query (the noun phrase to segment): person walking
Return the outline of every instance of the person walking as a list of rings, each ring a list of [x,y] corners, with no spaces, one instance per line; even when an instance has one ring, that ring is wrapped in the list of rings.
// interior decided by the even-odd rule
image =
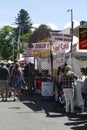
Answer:
[[[28,73],[29,65],[27,64],[25,64],[23,72],[23,75],[26,82],[26,86],[28,90]]]
[[[18,63],[17,59],[15,59],[13,63],[10,64],[8,70],[9,68],[9,73],[11,76],[11,73],[16,63]],[[12,87],[10,82],[9,84],[9,97],[13,96],[12,95]]]
[[[0,69],[0,88],[2,101],[5,101],[3,100],[7,101],[7,97],[8,85],[9,71],[7,67],[6,68],[6,63],[3,61],[1,61],[0,66],[1,64]]]
[[[85,77],[83,81],[83,83],[81,87],[81,93],[83,98],[83,102],[82,111],[83,113],[86,109],[87,105],[87,67],[85,68],[84,69],[84,77]]]
[[[34,85],[35,77],[35,71],[34,64],[32,63],[28,63],[28,89],[31,94],[34,90],[35,93],[35,83]]]
[[[65,105],[65,112],[69,112],[69,106],[70,108],[70,112],[73,113],[74,111],[74,88],[75,80],[77,79],[77,75],[73,72],[72,67],[73,66],[67,65],[65,69],[64,76],[63,74],[62,81],[62,85],[65,96],[65,102],[66,100]]]
[[[16,101],[18,96],[19,99],[20,95],[21,90],[20,92],[22,85],[22,81],[25,85],[25,82],[22,72],[20,68],[20,64],[18,63],[17,62],[12,70],[9,81],[11,85],[14,90],[14,101]]]

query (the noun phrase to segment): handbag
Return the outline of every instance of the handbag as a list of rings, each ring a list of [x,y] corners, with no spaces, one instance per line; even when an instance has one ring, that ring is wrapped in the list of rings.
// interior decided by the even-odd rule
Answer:
[[[86,94],[87,94],[87,88],[81,88],[81,93]]]

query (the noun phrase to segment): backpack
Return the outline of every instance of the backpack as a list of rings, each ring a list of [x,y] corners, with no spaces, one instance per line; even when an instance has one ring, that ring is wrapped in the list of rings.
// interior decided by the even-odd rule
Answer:
[[[0,68],[0,80],[7,80],[8,75],[9,77],[9,72],[7,68],[1,67]]]

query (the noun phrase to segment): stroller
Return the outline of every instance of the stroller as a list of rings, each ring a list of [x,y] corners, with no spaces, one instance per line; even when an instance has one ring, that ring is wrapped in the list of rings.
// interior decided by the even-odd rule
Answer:
[[[57,86],[55,86],[57,89],[57,95],[58,93],[56,104],[54,105],[54,109],[59,108],[57,107],[61,107],[64,108],[65,106],[65,97],[64,92],[62,87],[62,83],[57,83],[57,81],[55,85]]]
[[[60,106],[65,106],[65,98],[63,89],[60,89],[58,93],[58,102],[62,105]]]

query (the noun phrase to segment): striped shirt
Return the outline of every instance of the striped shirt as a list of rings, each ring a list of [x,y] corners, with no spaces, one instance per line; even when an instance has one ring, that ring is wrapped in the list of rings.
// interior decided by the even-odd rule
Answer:
[[[77,80],[77,76],[73,73],[70,74],[72,75],[68,75],[67,77],[67,75],[62,78],[62,87],[65,88],[72,88],[74,84],[75,80],[76,78]]]

